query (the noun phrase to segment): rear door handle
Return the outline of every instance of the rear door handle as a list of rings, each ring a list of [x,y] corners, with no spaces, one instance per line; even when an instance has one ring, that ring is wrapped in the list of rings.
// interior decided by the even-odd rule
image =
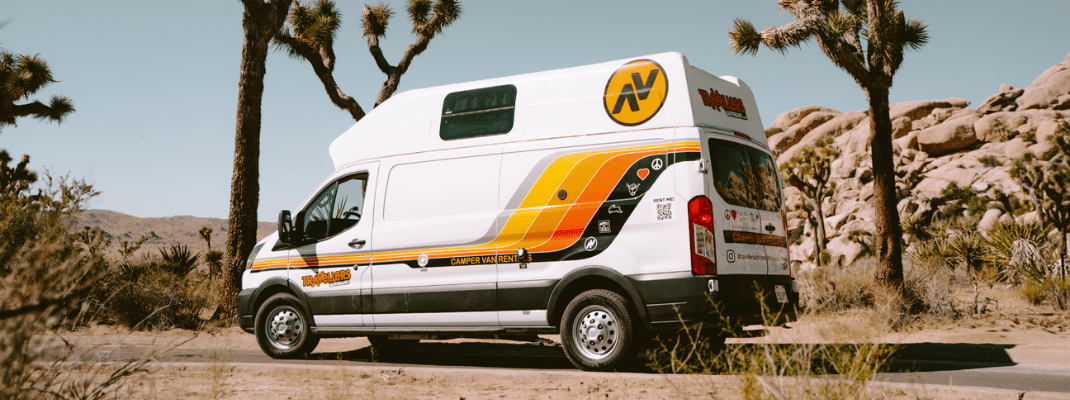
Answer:
[[[773,233],[776,229],[776,227],[772,224],[770,223],[769,225],[765,226],[765,228],[768,232]]]
[[[366,243],[366,240],[360,239],[352,239],[348,244],[351,248],[358,249],[362,248]]]

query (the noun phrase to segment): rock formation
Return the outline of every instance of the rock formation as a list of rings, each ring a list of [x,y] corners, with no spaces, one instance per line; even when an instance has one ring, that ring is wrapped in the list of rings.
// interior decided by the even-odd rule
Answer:
[[[966,108],[971,104],[965,99],[923,100],[900,103],[891,106],[900,219],[926,218],[947,205],[942,192],[952,183],[976,196],[995,198],[996,190],[1027,202],[1022,189],[1007,171],[1028,151],[1044,160],[1052,146],[1047,141],[1062,121],[1070,123],[1070,58],[1069,54],[1066,60],[1044,71],[1028,88],[1020,89],[1005,84],[975,109]],[[871,202],[873,193],[869,119],[867,111],[842,112],[813,105],[782,113],[765,132],[780,166],[824,137],[832,137],[842,154],[832,165],[832,179],[838,188],[836,194],[822,205],[826,217],[824,223],[829,241],[828,248],[833,264],[847,265],[870,249],[875,219]],[[814,234],[796,189],[790,187],[785,191],[789,236],[795,239],[791,247],[792,260],[803,262],[803,268],[813,268]],[[998,220],[1030,218],[1030,215],[1012,215],[994,201],[976,224],[982,233]]]

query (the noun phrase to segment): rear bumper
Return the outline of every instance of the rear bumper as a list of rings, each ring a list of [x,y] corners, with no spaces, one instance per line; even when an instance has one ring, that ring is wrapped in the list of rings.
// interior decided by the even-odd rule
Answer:
[[[721,332],[728,337],[747,325],[779,326],[797,320],[798,293],[792,290],[793,277],[785,275],[720,275],[716,276],[701,276],[650,283],[638,282],[637,286],[644,299],[649,317],[648,330],[657,331],[675,331],[685,324],[691,325],[698,323],[715,330],[703,329],[707,332]],[[787,296],[787,303],[780,303],[775,294],[776,286],[782,286]]]

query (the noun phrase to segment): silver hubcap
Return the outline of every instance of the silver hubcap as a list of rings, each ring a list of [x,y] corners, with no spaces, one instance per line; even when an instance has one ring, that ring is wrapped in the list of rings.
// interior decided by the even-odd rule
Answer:
[[[268,338],[275,347],[282,349],[288,349],[294,347],[299,341],[303,332],[303,322],[295,310],[289,307],[283,307],[277,309],[269,319],[269,329],[267,333]]]
[[[597,360],[611,355],[619,340],[619,328],[617,318],[607,309],[600,307],[588,307],[585,314],[575,322],[573,333],[574,342],[578,344],[580,352],[587,358]]]

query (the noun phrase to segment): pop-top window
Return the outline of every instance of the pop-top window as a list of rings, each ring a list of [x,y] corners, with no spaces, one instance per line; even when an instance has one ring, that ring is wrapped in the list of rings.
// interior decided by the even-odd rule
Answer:
[[[731,205],[776,212],[780,211],[781,199],[775,162],[768,153],[743,144],[715,138],[710,138],[709,143],[710,155],[715,187],[720,196]]]
[[[451,93],[446,96],[444,101],[440,129],[440,137],[444,140],[452,140],[509,133],[513,125],[517,88],[513,85],[498,86]]]

